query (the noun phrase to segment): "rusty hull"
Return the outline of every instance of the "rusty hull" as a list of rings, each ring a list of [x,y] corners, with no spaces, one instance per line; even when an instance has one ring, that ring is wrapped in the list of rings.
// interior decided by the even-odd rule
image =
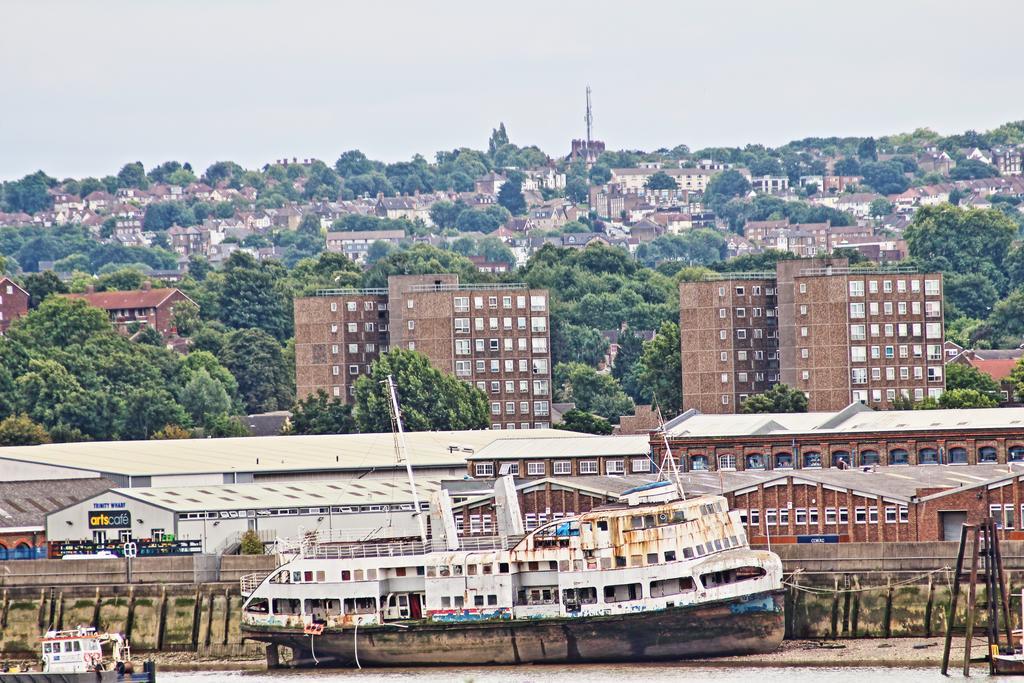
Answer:
[[[773,591],[717,602],[658,610],[605,616],[463,623],[406,622],[407,628],[380,626],[326,630],[321,636],[307,636],[300,630],[266,630],[253,626],[243,626],[246,638],[292,648],[294,666],[355,666],[355,646],[358,639],[358,659],[361,666],[510,665],[532,663],[566,663],[670,660],[772,652],[780,646],[784,634],[783,591]]]

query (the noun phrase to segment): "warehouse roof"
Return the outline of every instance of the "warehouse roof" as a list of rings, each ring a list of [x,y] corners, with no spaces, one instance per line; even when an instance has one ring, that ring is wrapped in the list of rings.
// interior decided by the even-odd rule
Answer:
[[[646,434],[638,436],[587,436],[573,435],[573,438],[553,438],[549,436],[538,438],[498,439],[470,456],[468,460],[492,460],[507,459],[511,460],[535,458],[554,458],[647,455],[650,451],[650,436]]]
[[[139,488],[114,488],[114,493],[176,512],[262,509],[273,508],[315,507],[411,503],[412,497],[408,482],[401,477],[393,481],[381,480],[305,481],[298,483],[281,482],[225,485]],[[441,488],[438,480],[417,480],[417,492],[421,502],[427,502],[432,494]]]
[[[47,514],[84,500],[109,489],[114,485],[110,480],[99,478],[82,479],[0,482],[0,531],[30,528],[43,528]]]
[[[389,433],[373,434],[247,437],[241,438],[64,443],[0,448],[0,462],[7,460],[64,467],[72,469],[135,476],[232,472],[254,472],[352,470],[395,467],[396,463],[393,434]],[[513,431],[479,430],[436,432],[414,432],[406,434],[407,451],[413,467],[439,467],[463,465],[467,456],[498,439],[508,440],[541,436],[553,439],[579,437],[578,433],[552,429]]]
[[[723,415],[707,415],[689,410],[665,425],[668,435],[675,437],[720,437],[739,436],[819,434],[895,431],[910,431],[992,429],[1024,429],[1024,407],[899,411],[875,411],[860,403],[854,403],[840,411],[833,413],[786,413]]]

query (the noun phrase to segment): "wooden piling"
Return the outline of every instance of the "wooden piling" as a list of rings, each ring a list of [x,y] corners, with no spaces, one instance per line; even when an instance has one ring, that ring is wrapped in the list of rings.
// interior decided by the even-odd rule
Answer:
[[[230,589],[226,588],[224,592],[225,601],[224,614],[224,623],[223,644],[224,646],[228,645],[229,636],[230,614],[231,599],[230,594]]]
[[[976,526],[973,530],[972,563],[971,561],[970,581],[968,589],[966,623],[965,647],[963,665],[963,675],[967,678],[970,674],[970,667],[973,633],[975,622],[976,598],[976,586],[978,574],[979,556],[979,530]]]
[[[97,586],[96,591],[92,622],[92,627],[97,631],[101,630],[100,620],[102,603],[100,588]]]
[[[166,630],[167,610],[168,597],[167,597],[166,586],[162,586],[157,618],[156,650],[163,650]]]
[[[204,644],[207,648],[211,645],[214,607],[215,597],[212,591],[208,594],[207,601],[208,606],[206,616],[206,631],[204,639]]]
[[[125,626],[125,640],[131,641],[134,624],[135,608],[135,591],[134,586],[129,586],[128,607]],[[117,600],[115,597],[115,605],[117,604]]]
[[[924,627],[925,637],[932,638],[932,620],[935,588],[933,578],[931,574],[928,575],[928,590],[924,618]]]
[[[4,588],[3,592],[2,607],[0,607],[0,629],[6,629],[8,624],[8,616],[10,604],[10,601],[8,589]]]
[[[838,578],[834,578],[834,590],[832,598],[830,628],[830,639],[836,639],[838,635],[839,603],[840,595],[838,583]]]
[[[192,623],[192,630],[190,642],[192,652],[197,652],[198,650],[202,611],[202,595],[197,585],[194,597],[194,605]]]
[[[886,596],[883,615],[883,629],[884,637],[888,639],[891,635],[892,601],[893,603],[893,589],[891,577],[887,577],[887,585]]]

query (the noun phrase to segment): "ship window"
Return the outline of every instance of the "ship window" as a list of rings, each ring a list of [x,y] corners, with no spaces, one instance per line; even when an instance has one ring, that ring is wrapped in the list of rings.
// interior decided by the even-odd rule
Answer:
[[[674,510],[672,516],[672,523],[681,523],[686,521],[685,517],[685,513],[681,510]]]
[[[264,598],[258,598],[251,601],[246,607],[246,611],[265,614],[269,612],[269,607],[268,600]]]
[[[694,552],[692,548],[684,548],[683,550],[683,554],[685,559],[692,559],[694,556]]]
[[[622,602],[638,600],[642,598],[642,586],[638,583],[631,583],[627,584],[611,585],[604,587],[604,598],[606,603]]]
[[[664,555],[665,557],[665,562],[671,562],[676,560],[676,551],[666,551]]]
[[[51,653],[51,643],[47,642],[45,643],[44,644],[44,653]]]
[[[451,606],[451,598],[448,596],[442,596],[441,600],[441,604],[442,608],[450,608]]]
[[[637,529],[641,529],[644,527],[643,516],[632,516],[631,521],[632,529],[636,530]]]
[[[620,568],[623,567],[627,566],[626,556],[615,556],[615,566]]]
[[[528,571],[537,571],[539,570],[539,566],[538,562],[534,561],[530,561],[532,562],[528,562],[528,566],[527,567]]]
[[[354,580],[356,581],[360,581],[364,580],[364,570],[358,569],[354,571]]]
[[[484,596],[480,595],[476,595],[474,598],[474,607],[484,607]]]
[[[433,566],[427,566],[426,569],[426,576],[429,577],[433,577],[435,576],[436,568]]]
[[[658,553],[647,553],[647,564],[658,564]]]
[[[498,600],[497,595],[493,594],[489,594],[487,597],[487,602],[488,606],[495,606],[498,604]]]
[[[597,521],[597,527],[599,531],[608,531],[608,524],[607,520],[603,519]]]
[[[482,574],[488,575],[493,573],[493,565],[490,563],[486,563],[482,565]]]
[[[467,565],[467,575],[477,575],[478,571],[478,566],[474,564],[469,564],[471,565]]]
[[[292,574],[292,581],[293,583],[297,583],[301,582],[301,579],[302,573],[298,571],[293,571]]]
[[[395,568],[395,576],[398,577],[402,577],[406,576],[407,569],[404,567],[399,567]]]
[[[312,571],[304,571],[303,581],[308,582],[312,582],[314,579],[314,575]]]
[[[319,582],[325,582],[326,578],[325,577],[325,571],[321,570],[320,570],[316,572],[316,581]]]
[[[76,653],[81,651],[81,641],[80,641],[74,640],[76,641],[72,641],[73,649]]]
[[[651,582],[650,587],[650,594],[652,598],[674,595],[695,590],[692,578],[688,577],[682,577]]]
[[[349,570],[342,570],[342,572],[341,577],[342,581],[350,581],[351,579],[351,571]]]
[[[643,555],[635,554],[630,556],[630,562],[631,566],[643,566]]]
[[[504,562],[500,563],[499,564],[499,573],[504,574],[510,573],[509,572],[509,564]]]

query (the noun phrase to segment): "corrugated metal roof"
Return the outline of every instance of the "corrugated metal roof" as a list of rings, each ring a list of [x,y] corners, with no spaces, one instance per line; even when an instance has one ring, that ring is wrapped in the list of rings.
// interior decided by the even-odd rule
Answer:
[[[958,409],[894,411],[875,411],[858,403],[836,413],[790,413],[719,415],[696,414],[684,419],[677,419],[668,425],[668,435],[676,437],[703,437],[804,434],[809,433],[834,433],[888,431],[921,431],[951,429],[1024,428],[1024,408]]]
[[[396,463],[393,434],[375,434],[247,437],[242,438],[64,443],[0,448],[0,462],[4,459],[66,467],[75,469],[133,476],[216,473],[347,470],[395,467]],[[465,463],[466,457],[497,440],[531,439],[542,436],[552,440],[579,437],[579,433],[551,429],[514,431],[482,430],[446,432],[413,432],[406,435],[409,458],[414,467],[458,466]]]
[[[406,479],[397,477],[394,481],[378,480],[317,481],[294,484],[286,482],[200,486],[136,488],[121,488],[113,490],[117,494],[177,512],[192,511],[210,511],[310,507],[399,504],[412,503],[412,496]],[[417,492],[421,503],[427,502],[432,494],[441,488],[438,480],[417,480]]]
[[[574,435],[574,438],[534,438],[498,439],[469,457],[468,460],[484,460],[544,458],[556,458],[646,455],[650,452],[650,439],[649,435],[631,436],[584,436]]]

